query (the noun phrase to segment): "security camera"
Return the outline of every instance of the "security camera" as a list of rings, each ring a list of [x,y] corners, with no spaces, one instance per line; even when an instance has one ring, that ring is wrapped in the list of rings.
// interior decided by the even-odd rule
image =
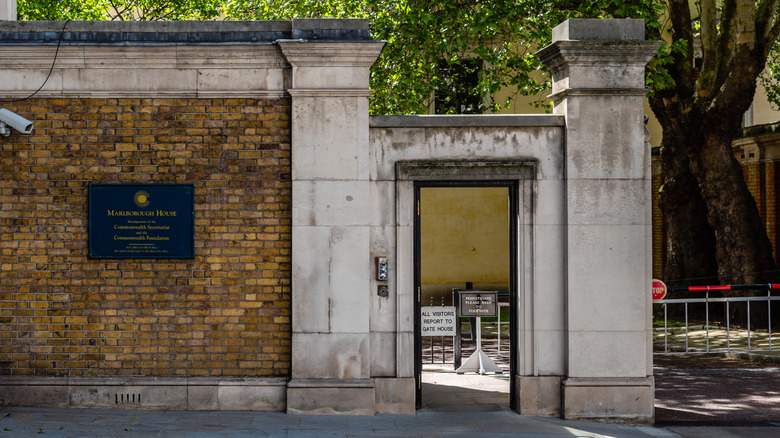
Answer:
[[[33,122],[30,121],[6,109],[0,109],[0,134],[6,136],[10,136],[10,129],[7,127],[11,127],[24,134],[30,134],[33,128]]]

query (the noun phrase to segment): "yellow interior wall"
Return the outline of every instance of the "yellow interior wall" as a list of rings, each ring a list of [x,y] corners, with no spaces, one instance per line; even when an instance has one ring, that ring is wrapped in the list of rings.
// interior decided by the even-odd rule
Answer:
[[[504,187],[435,187],[427,187],[420,190],[421,226],[421,285],[463,285],[468,281],[473,282],[476,288],[480,285],[509,285],[509,231],[508,188]]]

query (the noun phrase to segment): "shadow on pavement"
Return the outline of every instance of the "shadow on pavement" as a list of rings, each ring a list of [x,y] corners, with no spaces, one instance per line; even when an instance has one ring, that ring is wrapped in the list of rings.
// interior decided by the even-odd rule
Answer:
[[[683,425],[693,423],[700,425],[777,425],[780,421],[780,376],[776,363],[748,360],[711,355],[686,355],[654,356],[656,424],[661,425]]]

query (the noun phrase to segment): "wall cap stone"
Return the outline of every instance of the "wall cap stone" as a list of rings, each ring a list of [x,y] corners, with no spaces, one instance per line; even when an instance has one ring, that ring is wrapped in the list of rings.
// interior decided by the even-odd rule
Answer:
[[[590,41],[643,41],[645,38],[645,24],[643,19],[569,19],[552,29],[552,42],[567,40]]]
[[[370,40],[369,19],[293,19],[292,24],[292,37],[305,40],[333,41],[356,40]]]
[[[565,127],[565,117],[558,115],[515,115],[491,114],[489,115],[410,115],[376,116],[370,117],[369,124],[370,128],[383,128],[450,127]]]
[[[0,21],[0,45],[15,44],[56,45],[192,45],[215,44],[272,44],[281,39],[296,39],[324,41],[370,41],[368,21],[363,19],[305,19],[289,21],[81,21]]]

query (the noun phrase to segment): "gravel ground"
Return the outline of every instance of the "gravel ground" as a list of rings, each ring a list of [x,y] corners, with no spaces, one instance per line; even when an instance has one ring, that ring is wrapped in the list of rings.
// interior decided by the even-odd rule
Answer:
[[[654,359],[656,420],[658,424],[683,424],[694,421],[698,424],[743,424],[780,423],[780,363],[766,360],[749,360],[712,355],[695,354],[693,355],[656,355]]]

